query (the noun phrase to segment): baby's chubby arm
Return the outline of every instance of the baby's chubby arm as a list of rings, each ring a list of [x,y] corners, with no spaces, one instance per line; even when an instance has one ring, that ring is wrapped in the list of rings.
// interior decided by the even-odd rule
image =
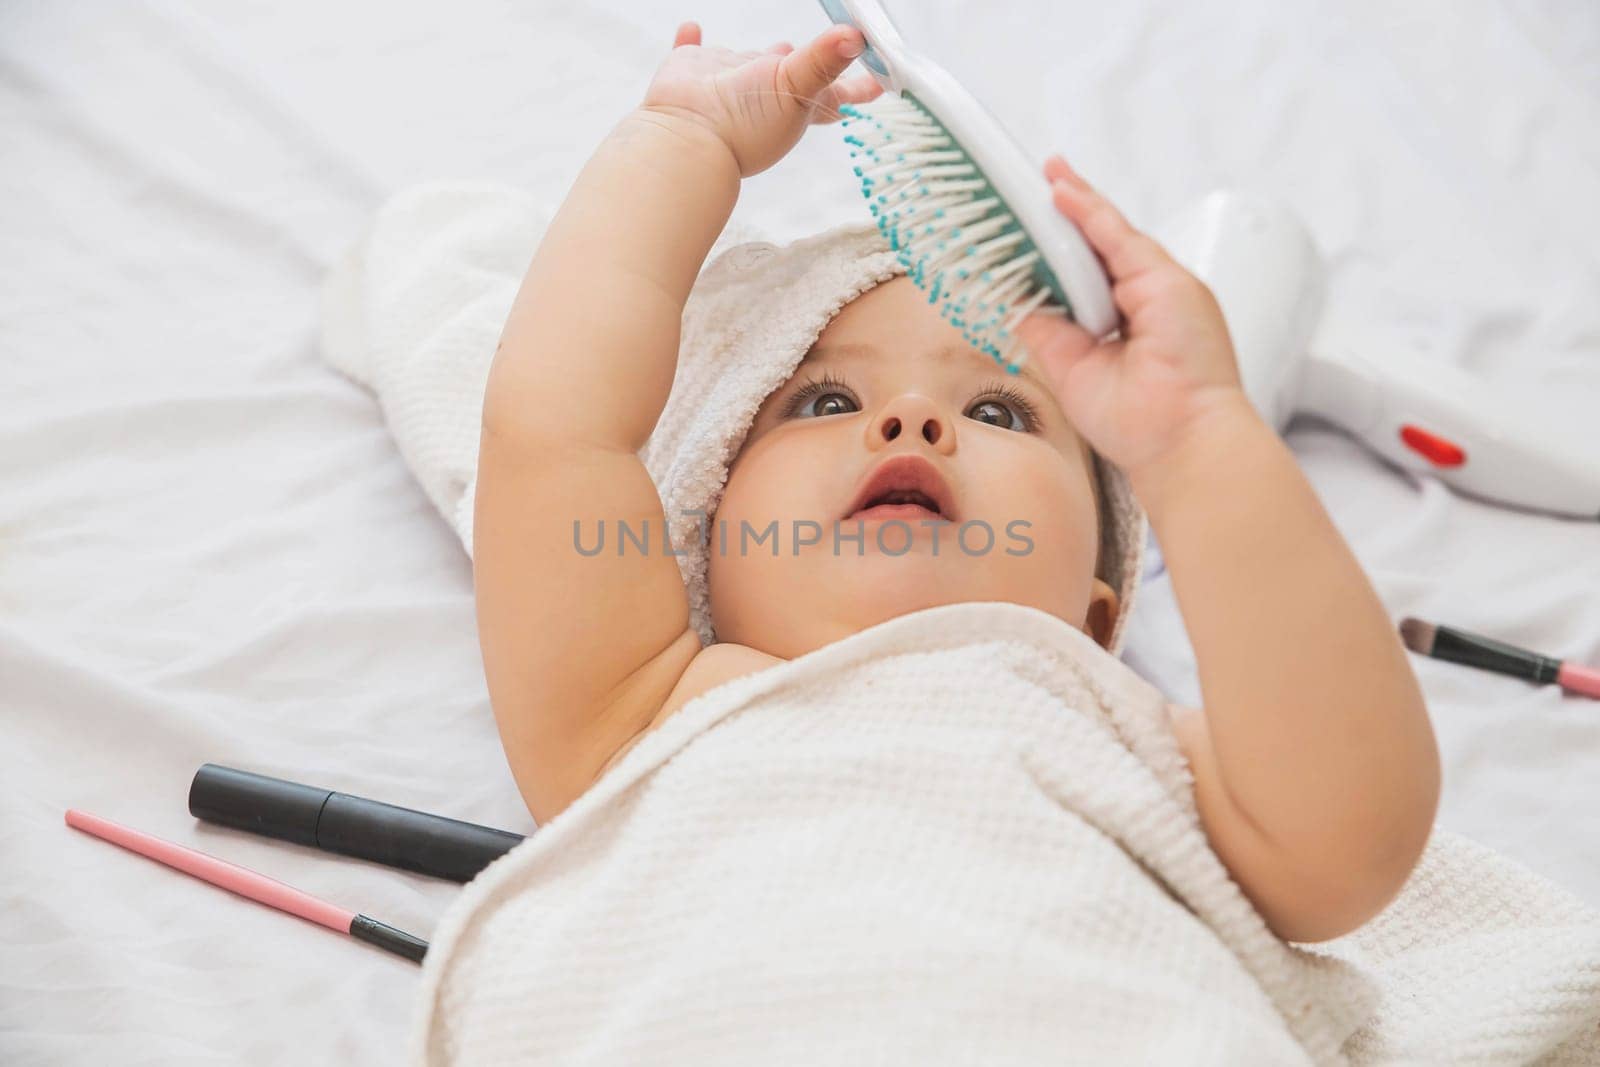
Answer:
[[[664,515],[653,481],[637,456],[663,410],[675,374],[682,307],[708,251],[730,216],[743,178],[775,164],[800,138],[809,122],[836,118],[838,103],[868,100],[877,90],[871,79],[834,83],[863,45],[859,30],[835,26],[799,51],[782,44],[760,54],[700,46],[698,26],[686,22],[638,108],[621,119],[588,161],[542,238],[506,323],[489,375],[483,411],[474,524],[474,572],[479,636],[491,702],[510,767],[529,810],[542,825],[589,787],[605,761],[650,721],[701,646],[689,622],[687,598],[675,557],[662,546]],[[648,551],[616,554],[618,521],[648,532]],[[580,521],[583,545],[593,546],[604,521],[607,550],[587,557],[578,553],[573,524]]]
[[[1056,156],[1045,164],[1057,207],[1081,228],[1106,265],[1126,324],[1122,338],[1099,344],[1065,320],[1034,316],[1020,328],[1022,338],[1080,432],[1127,474],[1158,538],[1197,658],[1205,710],[1174,708],[1174,725],[1195,773],[1197,805],[1213,848],[1280,938],[1309,942],[1334,938],[1369,920],[1395,896],[1423,851],[1436,814],[1440,785],[1439,753],[1419,688],[1385,608],[1288,450],[1245,398],[1224,320],[1212,293]]]

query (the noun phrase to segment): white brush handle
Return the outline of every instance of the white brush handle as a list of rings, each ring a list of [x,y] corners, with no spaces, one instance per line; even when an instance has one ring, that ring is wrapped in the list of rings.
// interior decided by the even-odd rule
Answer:
[[[1553,425],[1550,414],[1513,401],[1506,389],[1444,363],[1386,350],[1380,358],[1363,356],[1352,346],[1316,343],[1306,358],[1297,390],[1296,409],[1339,423],[1384,457],[1405,468],[1431,473],[1460,491],[1510,504],[1594,520],[1600,518],[1600,438],[1579,441],[1576,434]]]

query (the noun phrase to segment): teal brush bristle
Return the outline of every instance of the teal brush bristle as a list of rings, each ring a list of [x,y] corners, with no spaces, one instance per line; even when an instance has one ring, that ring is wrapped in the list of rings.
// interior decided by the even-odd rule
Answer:
[[[1060,287],[1005,203],[955,139],[909,93],[905,97],[885,95],[867,107],[843,105],[845,136],[869,211],[913,282],[929,294],[928,302],[972,344],[1011,373],[1018,373],[1026,357],[1014,330],[1025,316],[1049,301],[1067,307]]]

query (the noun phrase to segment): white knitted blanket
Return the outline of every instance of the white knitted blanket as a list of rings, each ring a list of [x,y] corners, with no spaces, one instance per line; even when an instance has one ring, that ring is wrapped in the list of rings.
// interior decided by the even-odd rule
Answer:
[[[1549,1062],[1594,1063],[1600,1055],[1600,923],[1577,900],[1440,828],[1406,892],[1373,924],[1340,941],[1294,947],[1273,936],[1208,846],[1193,803],[1192,782],[1159,693],[1073,627],[1032,607],[967,602],[901,616],[772,669],[716,687],[670,717],[574,804],[468,885],[440,922],[427,958],[413,1051],[426,1064],[1146,1063],[1150,1064],[1527,1063],[1566,1044]]]
[[[1346,938],[1305,948],[1274,939],[1207,844],[1193,802],[1191,781],[1157,691],[1071,626],[1028,607],[994,603],[948,605],[891,620],[798,659],[718,687],[684,706],[564,812],[468,885],[439,923],[424,967],[412,1051],[424,1063],[1191,1063],[1600,1064],[1600,916],[1566,891],[1507,858],[1439,827],[1403,894],[1379,917]],[[375,391],[406,460],[467,547],[482,389],[500,328],[546,218],[527,197],[501,187],[462,184],[414,190],[395,198],[325,288],[324,350],[332,363]]]

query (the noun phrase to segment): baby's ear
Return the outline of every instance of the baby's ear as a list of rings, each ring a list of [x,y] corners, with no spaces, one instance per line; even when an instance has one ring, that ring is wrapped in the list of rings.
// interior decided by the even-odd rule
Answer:
[[[1104,648],[1108,648],[1119,604],[1116,592],[1102,579],[1095,577],[1092,585],[1090,602],[1087,610],[1083,628],[1094,640]]]

